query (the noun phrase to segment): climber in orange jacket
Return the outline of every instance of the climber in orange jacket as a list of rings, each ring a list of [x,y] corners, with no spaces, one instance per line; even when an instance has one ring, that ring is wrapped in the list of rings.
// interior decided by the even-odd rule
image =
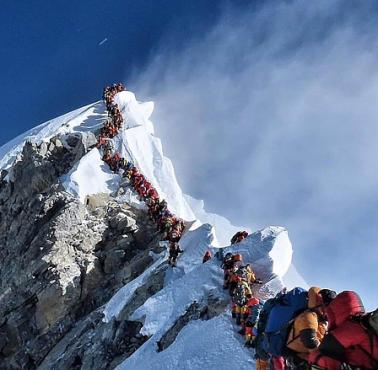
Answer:
[[[247,281],[241,276],[236,273],[234,275],[236,278],[236,285],[233,289],[231,297],[232,299],[232,309],[233,317],[235,317],[236,323],[238,325],[244,325],[244,321],[246,309],[248,300],[253,297],[251,289]]]

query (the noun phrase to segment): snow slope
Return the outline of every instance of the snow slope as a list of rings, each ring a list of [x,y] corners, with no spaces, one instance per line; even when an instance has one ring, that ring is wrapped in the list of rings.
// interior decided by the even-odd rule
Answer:
[[[91,151],[85,156],[82,159],[67,176],[62,177],[63,185],[68,192],[78,197],[82,203],[84,203],[86,196],[95,194],[104,193],[109,194],[114,192],[119,188],[120,176],[113,173],[107,165],[102,160],[102,156],[97,148]]]
[[[103,120],[106,115],[105,105],[101,102],[96,102],[96,103],[88,105],[54,119],[46,122],[20,135],[6,144],[0,147],[0,169],[7,169],[13,164],[16,159],[18,154],[20,154],[26,141],[32,141],[40,144],[43,141],[47,141],[54,136],[71,132],[79,132],[94,131],[102,126]]]
[[[272,296],[283,287],[282,278],[291,266],[292,248],[286,229],[279,227],[270,227],[252,234],[236,246],[227,246],[232,234],[241,229],[234,226],[225,218],[205,212],[203,202],[184,195],[177,181],[172,163],[164,154],[160,139],[154,136],[153,123],[149,120],[153,110],[153,103],[140,103],[132,92],[123,92],[116,95],[115,100],[123,113],[124,124],[120,134],[113,140],[114,147],[126,158],[134,163],[167,201],[170,209],[180,217],[188,221],[195,221],[179,242],[184,252],[179,259],[177,268],[166,270],[164,289],[151,297],[128,318],[132,320],[141,320],[144,324],[141,332],[151,338],[129,358],[120,365],[118,369],[229,369],[229,350],[232,349],[235,368],[250,369],[253,363],[251,351],[244,348],[227,311],[209,319],[191,321],[179,332],[175,341],[162,352],[157,352],[157,343],[194,302],[204,305],[210,299],[227,300],[227,296],[222,287],[223,273],[218,260],[214,258],[206,264],[202,264],[202,257],[206,250],[219,247],[218,239],[226,251],[241,252],[245,262],[251,263],[256,275],[264,281],[264,285],[255,287],[255,294],[261,298]],[[45,123],[22,135],[0,148],[0,168],[8,168],[15,161],[26,140],[43,141],[56,135],[71,132],[96,131],[102,124],[106,111],[103,102],[97,102]],[[101,154],[97,149],[93,149],[79,161],[71,171],[61,178],[65,190],[84,202],[86,195],[101,193],[113,194],[118,188],[120,177],[112,173],[106,164],[101,161]],[[154,256],[155,262],[141,275],[118,291],[104,307],[104,322],[118,316],[124,306],[128,304],[134,292],[141,287],[156,269],[166,264],[167,252]]]

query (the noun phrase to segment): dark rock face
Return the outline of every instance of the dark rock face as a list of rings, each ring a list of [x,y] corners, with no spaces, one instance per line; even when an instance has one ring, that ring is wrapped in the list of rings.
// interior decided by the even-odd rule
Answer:
[[[108,323],[103,322],[102,307],[118,289],[142,273],[154,261],[149,252],[161,253],[160,237],[144,212],[117,203],[102,195],[90,197],[85,206],[63,190],[59,182],[59,177],[68,172],[77,162],[96,142],[94,134],[84,134],[51,139],[49,143],[38,145],[26,143],[21,158],[8,173],[1,171],[0,178],[0,369],[111,369],[129,356],[149,338],[139,334],[142,323],[128,321],[128,314],[163,287],[164,275],[164,266],[143,286],[139,288],[130,304],[119,317]]]

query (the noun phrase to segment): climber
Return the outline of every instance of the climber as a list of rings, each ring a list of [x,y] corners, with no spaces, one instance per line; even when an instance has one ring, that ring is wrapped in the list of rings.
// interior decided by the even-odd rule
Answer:
[[[157,217],[160,217],[167,211],[168,207],[166,200],[163,199],[160,203],[158,209],[158,213]]]
[[[243,266],[239,266],[235,271],[235,273],[231,274],[230,279],[230,295],[233,295],[237,285],[242,282],[248,286],[252,294],[251,288],[252,284],[261,283],[261,280],[257,279],[256,278],[249,264]],[[240,311],[242,328],[243,335],[244,333],[244,324],[249,314],[251,308],[247,305],[253,306],[251,305],[257,304],[253,297],[249,300],[245,304],[240,307]]]
[[[238,266],[237,266],[239,262],[242,262],[242,257],[239,253],[234,255],[230,252],[228,252],[225,256],[222,264],[221,267],[224,271],[224,281],[223,288],[225,289],[229,289],[230,279],[233,273],[237,270]]]
[[[180,237],[181,238],[183,230],[181,220],[174,217],[173,218],[173,225],[171,229],[167,234],[167,240],[172,241],[179,241]]]
[[[227,252],[225,256],[222,263],[221,267],[224,271],[224,282],[223,287],[224,289],[228,289],[229,285],[229,279],[230,271],[233,267],[234,266],[233,255],[231,252]]]
[[[259,316],[265,302],[254,297],[253,297],[247,301],[247,305],[248,309],[247,313],[247,317],[245,319],[245,323],[240,332],[241,334],[245,333],[245,345],[248,347],[252,347],[254,336],[253,328],[256,326],[259,318]]]
[[[139,183],[135,185],[135,189],[139,195],[141,200],[144,200],[146,195],[146,191],[145,184],[143,181],[140,181]]]
[[[148,213],[151,219],[151,220],[156,221],[156,216],[159,210],[159,207],[160,201],[158,196],[156,199],[152,198],[148,200],[148,209],[149,207]]]
[[[159,230],[167,236],[167,233],[171,230],[173,223],[172,217],[166,216],[160,218],[158,224]]]
[[[176,267],[177,263],[177,258],[180,253],[183,253],[183,249],[182,251],[178,243],[179,242],[170,242],[169,245],[169,261],[168,259],[169,265],[173,266],[171,267]]]
[[[247,278],[247,273],[245,269],[239,270],[241,266],[242,261],[242,257],[240,254],[236,254],[232,256],[233,267],[232,268],[228,270],[228,283],[227,283],[229,291],[230,296],[233,296],[234,289],[236,288],[237,284],[240,279],[241,275],[244,274],[244,278]]]
[[[108,140],[106,137],[101,134],[100,134],[98,138],[97,144],[97,148],[99,148],[106,145]]]
[[[243,261],[242,255],[238,253],[236,254],[234,254],[232,258],[234,263],[235,264],[239,264],[240,262],[240,265]]]
[[[344,363],[354,368],[373,369],[378,369],[378,338],[376,329],[374,329],[374,320],[370,320],[373,314],[369,314],[365,315],[364,307],[358,294],[352,291],[344,291],[337,295],[324,310],[329,324],[328,331],[318,349],[309,355],[309,361],[312,366],[315,365],[321,368],[329,370],[338,370]]]
[[[203,258],[202,263],[206,263],[208,261],[212,258],[212,255],[210,251],[208,250],[207,250],[204,255]]]
[[[161,219],[161,215],[167,211],[167,202],[163,199],[164,200],[160,200],[159,197],[156,202],[151,207],[149,214],[153,221],[160,221]],[[162,225],[158,225],[159,230],[161,226]]]
[[[104,153],[102,159],[103,161],[109,165],[110,165],[111,159],[112,159],[112,155],[110,151],[104,151]]]
[[[156,190],[156,189],[151,186],[148,190],[147,188],[146,195],[146,199],[149,198],[156,200],[160,197],[159,196]]]
[[[244,314],[246,311],[245,307],[248,301],[253,295],[250,287],[243,272],[239,269],[234,273],[236,284],[233,289],[231,297],[232,297],[233,307],[235,314],[236,325],[242,325],[244,321]]]
[[[113,116],[113,120],[114,124],[118,130],[122,127],[123,119],[122,115],[120,114],[122,113],[118,113]]]
[[[122,176],[125,177],[127,173],[132,166],[132,163],[127,161],[125,158],[122,158],[120,161],[119,167],[123,170]]]
[[[131,166],[131,168],[130,168],[125,172],[125,176],[129,179],[131,183],[133,183],[133,179],[136,173],[140,173],[139,172],[135,166]]]
[[[215,254],[215,257],[220,261],[223,263],[224,255],[224,248],[218,248],[218,250]]]
[[[111,170],[116,173],[118,172],[120,167],[119,167],[121,159],[122,159],[119,153],[117,153],[106,163],[108,163]]]
[[[239,267],[245,270],[246,279],[250,286],[255,283],[260,284],[262,283],[261,280],[257,279],[250,265],[251,264],[248,264],[244,266]]]
[[[118,130],[117,129],[112,122],[106,122],[104,126],[104,132],[105,136],[109,138],[113,138],[118,134]]]
[[[238,231],[231,239],[231,244],[235,244],[238,243],[244,239],[248,236],[248,232],[246,231]]]
[[[293,352],[289,359],[289,360],[292,365],[297,367],[301,365],[305,366],[308,359],[308,354],[319,346],[327,330],[327,322],[324,313],[324,307],[336,296],[336,292],[326,289],[322,289],[315,287],[311,287],[308,292],[308,309],[297,316],[291,326],[287,339],[286,346]]]

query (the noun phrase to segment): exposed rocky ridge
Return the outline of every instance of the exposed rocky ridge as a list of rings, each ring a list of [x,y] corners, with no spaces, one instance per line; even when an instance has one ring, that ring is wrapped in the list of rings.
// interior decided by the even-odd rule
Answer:
[[[154,261],[152,252],[159,253],[163,250],[159,245],[160,236],[143,211],[119,204],[104,196],[90,197],[85,205],[64,191],[59,182],[59,177],[71,169],[77,162],[97,141],[92,133],[86,133],[51,139],[49,143],[36,144],[26,143],[21,156],[8,174],[2,173],[0,189],[0,369],[34,369],[38,367],[48,369],[95,368],[114,368],[114,364],[131,354],[147,339],[138,333],[142,324],[128,321],[128,314],[163,286],[165,267],[153,274],[146,284],[138,289],[134,298],[118,319],[108,323],[102,323],[101,307],[119,288],[139,275]],[[66,356],[63,360],[53,357],[63,345]],[[9,182],[3,179],[7,174]]]

